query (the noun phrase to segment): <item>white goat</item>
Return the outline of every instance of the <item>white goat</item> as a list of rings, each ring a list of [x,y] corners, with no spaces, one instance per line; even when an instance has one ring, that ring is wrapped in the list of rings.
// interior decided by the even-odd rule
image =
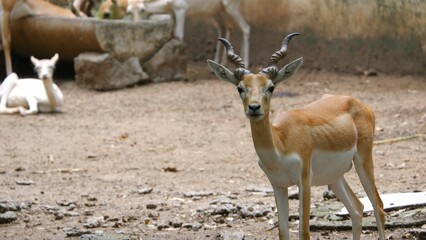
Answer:
[[[53,83],[53,73],[55,65],[60,55],[56,54],[50,59],[39,60],[31,56],[31,60],[34,65],[38,75],[39,79],[31,78],[19,79],[16,73],[11,73],[0,86],[0,114],[10,114],[19,113],[23,116],[40,112],[59,112],[60,108],[63,104],[63,94],[57,85]]]

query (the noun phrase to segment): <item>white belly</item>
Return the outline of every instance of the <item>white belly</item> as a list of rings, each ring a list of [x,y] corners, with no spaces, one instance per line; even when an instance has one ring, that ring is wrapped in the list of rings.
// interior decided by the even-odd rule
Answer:
[[[311,184],[315,186],[326,185],[333,183],[351,169],[353,159],[357,150],[355,145],[353,148],[347,151],[335,152],[331,152],[318,150],[314,150],[312,159],[311,172]]]
[[[355,145],[354,147],[347,151],[335,152],[331,152],[318,150],[314,150],[311,159],[311,185],[316,186],[327,185],[333,183],[350,170],[354,156],[357,150]],[[300,178],[302,163],[300,156],[296,154],[281,155],[278,157],[274,150],[261,150],[257,152],[260,158],[259,165],[265,173],[273,186],[288,187],[298,184]]]

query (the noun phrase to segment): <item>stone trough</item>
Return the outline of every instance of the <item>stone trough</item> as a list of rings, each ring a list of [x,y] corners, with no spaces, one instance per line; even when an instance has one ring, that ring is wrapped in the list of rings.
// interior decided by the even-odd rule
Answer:
[[[186,79],[186,60],[184,43],[173,38],[172,33],[173,25],[172,18],[168,15],[154,15],[150,19],[134,22],[127,20],[101,20],[89,18],[77,18],[29,17],[17,20],[12,23],[12,49],[19,55],[26,57],[33,55],[39,58],[49,58],[58,52],[61,60],[74,61],[75,78],[78,85],[85,88],[99,90],[112,90],[122,88],[143,82],[160,82]]]

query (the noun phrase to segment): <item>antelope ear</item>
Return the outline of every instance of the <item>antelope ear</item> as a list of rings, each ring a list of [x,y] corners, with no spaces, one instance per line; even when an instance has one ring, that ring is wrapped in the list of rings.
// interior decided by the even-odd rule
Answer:
[[[38,64],[39,60],[33,56],[30,57],[32,63],[33,63],[34,66]]]
[[[58,62],[59,56],[57,52],[50,60],[54,63],[52,64],[56,64],[57,60]]]
[[[278,73],[276,77],[272,80],[274,84],[277,84],[281,82],[286,80],[296,73],[303,63],[303,58],[299,58],[283,67]]]
[[[208,64],[211,70],[219,79],[229,82],[237,86],[239,84],[239,80],[234,76],[234,73],[225,67],[211,60],[207,60],[207,64]]]

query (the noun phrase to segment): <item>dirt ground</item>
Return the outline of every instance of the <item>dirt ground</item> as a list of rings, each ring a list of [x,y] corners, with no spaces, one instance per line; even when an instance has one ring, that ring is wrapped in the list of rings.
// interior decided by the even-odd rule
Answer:
[[[249,122],[244,115],[235,87],[215,79],[204,64],[189,64],[188,81],[141,85],[117,91],[98,92],[81,89],[72,81],[57,81],[65,96],[64,112],[59,114],[43,114],[25,117],[0,115],[0,203],[21,205],[23,209],[15,212],[18,219],[10,223],[0,225],[0,239],[77,239],[82,233],[127,234],[139,239],[218,239],[228,233],[242,232],[247,240],[278,239],[277,229],[269,230],[277,220],[273,197],[267,179],[257,164],[257,157],[252,144]],[[348,75],[319,71],[300,70],[288,83],[277,86],[272,104],[273,113],[303,106],[327,93],[351,95],[372,107],[376,115],[376,140],[380,140],[426,133],[426,81],[424,77],[379,75],[374,77]],[[418,137],[405,141],[376,145],[374,150],[376,179],[379,193],[426,191],[426,137]],[[311,233],[313,239],[351,239],[351,231],[317,230]],[[411,234],[412,228],[387,228],[386,233],[390,239],[418,239]],[[314,187],[312,197],[312,208],[329,204],[337,204],[336,200],[324,200],[322,196],[327,187]],[[346,175],[349,184],[357,195],[366,196],[353,169]],[[238,209],[265,208],[270,210],[257,216],[241,217],[232,206],[238,206]],[[216,214],[219,201],[232,207],[230,214]],[[377,239],[377,231],[365,229],[361,239]],[[297,220],[291,220],[291,238],[297,239]],[[298,200],[290,200],[291,215],[297,214]]]

